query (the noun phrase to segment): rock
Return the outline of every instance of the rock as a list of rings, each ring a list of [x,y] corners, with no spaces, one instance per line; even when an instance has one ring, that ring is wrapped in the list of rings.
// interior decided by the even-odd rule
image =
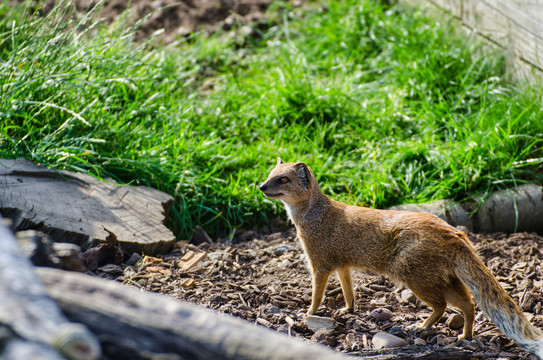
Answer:
[[[61,243],[53,243],[53,248],[57,257],[60,259],[60,268],[66,270],[83,272],[86,270],[85,263],[82,252],[81,248],[77,245],[69,243],[59,242]]]
[[[275,241],[281,239],[283,236],[284,235],[280,232],[275,232],[277,233],[273,233],[267,236],[266,239],[268,242],[273,241]]]
[[[417,299],[413,292],[409,289],[406,289],[401,292],[401,299],[409,303],[415,304],[417,300]]]
[[[448,344],[447,338],[446,337],[441,335],[437,335],[436,344],[440,346],[444,346]]]
[[[141,255],[137,253],[132,253],[132,254],[128,259],[126,262],[127,265],[133,266],[141,259]]]
[[[333,333],[333,329],[327,328],[320,328],[312,335],[311,340],[312,342],[319,343],[333,347],[337,344],[337,338],[332,335]]]
[[[256,322],[259,324],[268,328],[271,328],[273,325],[268,321],[262,318],[258,318],[257,317]]]
[[[390,319],[393,315],[393,314],[389,309],[383,308],[376,308],[370,312],[370,316],[377,320],[378,321],[384,321]]]
[[[286,253],[286,252],[296,249],[292,246],[287,244],[283,244],[276,246],[273,250],[273,254],[276,256],[280,256]]]
[[[322,317],[314,315],[307,315],[304,321],[305,325],[311,330],[315,332],[322,328],[333,329],[336,325],[336,321],[333,319],[329,317]]]
[[[448,317],[446,324],[450,329],[454,330],[458,330],[462,328],[464,324],[464,317],[459,314],[453,314]]]
[[[357,336],[353,333],[348,333],[345,338],[345,344],[350,348],[354,347],[353,346],[357,341]]]
[[[431,328],[430,329],[426,329],[421,332],[420,337],[426,340],[427,340],[433,337],[437,334],[437,331],[435,329]]]
[[[83,258],[88,270],[93,271],[100,267],[110,263],[120,265],[124,257],[123,250],[115,234],[104,228],[109,234],[104,241],[99,244],[99,245],[88,250],[83,253]]]
[[[282,314],[283,311],[279,308],[277,306],[273,306],[273,304],[266,312],[266,314]]]
[[[414,341],[414,345],[425,345],[427,344],[425,340],[421,338],[416,338]]]
[[[373,336],[372,341],[374,349],[388,348],[392,348],[401,347],[409,344],[403,339],[399,337],[390,334],[386,332],[379,332]]]
[[[123,274],[123,271],[121,267],[117,265],[113,264],[107,264],[97,269],[98,270],[111,275],[119,275]]]
[[[389,331],[390,334],[404,338],[406,335],[402,328],[399,326],[393,326]]]

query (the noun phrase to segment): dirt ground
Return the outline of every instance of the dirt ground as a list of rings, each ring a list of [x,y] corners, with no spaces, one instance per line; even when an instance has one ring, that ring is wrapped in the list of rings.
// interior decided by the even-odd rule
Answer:
[[[406,327],[427,318],[431,310],[410,294],[382,277],[355,271],[356,311],[352,314],[340,314],[337,310],[344,306],[342,293],[337,278],[332,277],[327,289],[325,300],[318,315],[335,318],[337,326],[331,330],[314,332],[302,326],[303,314],[310,306],[311,282],[303,252],[292,228],[266,235],[251,230],[237,236],[238,244],[228,245],[226,240],[221,244],[202,243],[199,247],[181,241],[170,254],[154,257],[134,255],[130,261],[131,265],[113,266],[109,265],[95,272],[99,276],[109,278],[149,291],[161,293],[239,317],[260,326],[264,326],[303,340],[322,343],[338,351],[356,355],[373,354],[371,338],[379,331],[391,332],[405,339],[409,345],[405,348],[415,352],[433,354],[457,347],[469,354],[469,358],[492,359],[537,359],[521,350],[507,338],[477,309],[474,337],[471,341],[458,341],[457,311],[449,308],[435,329],[421,333],[409,332]],[[511,235],[499,234],[486,235],[468,234],[489,268],[536,326],[543,328],[542,253],[543,237],[533,234],[520,233]],[[428,359],[436,358],[429,354]]]
[[[164,33],[160,36],[168,43],[199,30],[213,31],[221,27],[227,30],[234,24],[245,24],[257,22],[263,18],[264,13],[273,1],[269,0],[133,0],[129,1],[121,0],[104,0],[101,8],[97,14],[108,22],[116,20],[129,6],[130,16],[127,21],[127,27],[140,19],[144,19],[136,35],[136,40],[145,38],[160,29],[164,29]],[[79,14],[94,7],[100,1],[94,0],[74,0],[73,3]],[[58,0],[46,0],[42,6],[44,11],[48,12]],[[301,0],[289,1],[292,6],[297,6],[301,5]]]

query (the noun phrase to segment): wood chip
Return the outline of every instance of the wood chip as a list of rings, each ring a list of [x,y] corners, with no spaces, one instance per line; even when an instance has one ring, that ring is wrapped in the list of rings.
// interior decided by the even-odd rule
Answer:
[[[173,272],[169,269],[167,269],[161,266],[150,266],[146,267],[146,269],[148,272],[155,273],[159,273],[165,275],[169,275]]]
[[[164,261],[160,258],[149,256],[145,255],[143,258],[142,263],[143,265],[152,264],[159,264],[163,262]]]
[[[197,252],[190,250],[179,260],[178,265],[179,268],[184,271],[187,271],[192,268],[201,261],[207,257],[207,253],[205,252]]]
[[[180,285],[185,288],[189,288],[194,286],[195,284],[195,280],[192,278],[186,278],[186,279],[182,281]]]

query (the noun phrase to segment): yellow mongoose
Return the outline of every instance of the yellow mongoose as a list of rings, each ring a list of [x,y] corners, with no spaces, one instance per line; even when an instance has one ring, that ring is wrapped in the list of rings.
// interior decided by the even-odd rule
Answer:
[[[418,298],[433,308],[433,312],[418,328],[429,328],[441,318],[448,303],[461,310],[465,319],[463,331],[459,338],[471,338],[474,318],[474,305],[470,291],[483,312],[509,337],[523,349],[543,359],[543,333],[528,321],[520,308],[502,288],[483,262],[479,259],[466,235],[432,214],[402,211],[382,210],[347,205],[329,198],[322,193],[312,170],[305,163],[285,163],[279,158],[276,166],[259,188],[267,197],[282,200],[289,216],[295,226],[309,261],[312,274],[312,304],[307,314],[314,314],[320,306],[329,275],[335,270],[338,274],[346,304],[344,311],[352,311],[354,307],[354,294],[350,271],[351,267],[365,269],[388,276],[394,281],[410,288]]]

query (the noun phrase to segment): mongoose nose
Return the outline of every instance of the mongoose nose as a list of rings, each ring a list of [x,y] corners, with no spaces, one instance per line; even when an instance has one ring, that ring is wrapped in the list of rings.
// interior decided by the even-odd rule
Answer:
[[[259,185],[259,189],[262,191],[265,191],[267,189],[267,185],[265,185],[264,183]]]

